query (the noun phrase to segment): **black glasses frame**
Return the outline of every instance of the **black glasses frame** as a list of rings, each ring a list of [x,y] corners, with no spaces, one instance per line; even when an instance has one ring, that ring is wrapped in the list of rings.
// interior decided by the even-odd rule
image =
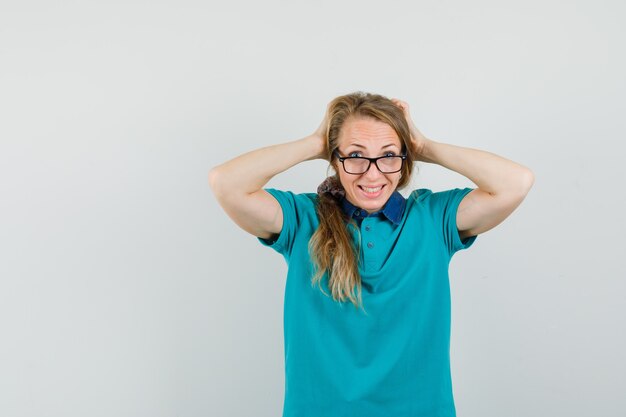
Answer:
[[[344,171],[349,174],[354,175],[361,175],[369,171],[371,167],[372,161],[376,167],[381,173],[386,174],[395,173],[401,171],[407,156],[405,154],[389,156],[382,156],[374,158],[362,157],[343,157],[339,155],[338,151],[335,151],[334,154],[342,164]],[[402,161],[399,169],[395,171],[387,172],[381,170],[377,163],[378,159],[388,158],[390,157],[399,157]],[[350,172],[346,170],[344,161],[348,159],[360,159],[370,161],[367,167],[364,172],[356,173]]]

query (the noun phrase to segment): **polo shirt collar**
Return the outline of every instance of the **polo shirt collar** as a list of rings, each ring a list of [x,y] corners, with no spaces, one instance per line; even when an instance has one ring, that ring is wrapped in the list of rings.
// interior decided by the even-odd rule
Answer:
[[[376,212],[368,215],[371,216],[378,215],[382,215],[396,225],[400,224],[406,204],[406,199],[398,191],[394,191],[381,211]],[[367,211],[355,206],[344,197],[341,199],[341,206],[344,212],[349,218],[362,219],[368,216]]]

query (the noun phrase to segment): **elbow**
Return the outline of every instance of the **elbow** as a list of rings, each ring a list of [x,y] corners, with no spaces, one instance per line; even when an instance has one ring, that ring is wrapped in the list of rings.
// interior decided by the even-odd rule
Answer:
[[[522,189],[524,190],[524,194],[527,194],[533,186],[535,181],[535,177],[533,171],[527,168],[525,168],[524,173],[523,173],[521,182],[522,184]]]
[[[534,175],[532,171],[528,168],[524,167],[518,175],[516,180],[513,184],[509,190],[511,194],[516,200],[521,201],[526,197],[532,187],[534,183]]]
[[[218,196],[220,192],[222,180],[223,176],[218,166],[210,169],[208,176],[208,180],[209,186],[215,195]]]

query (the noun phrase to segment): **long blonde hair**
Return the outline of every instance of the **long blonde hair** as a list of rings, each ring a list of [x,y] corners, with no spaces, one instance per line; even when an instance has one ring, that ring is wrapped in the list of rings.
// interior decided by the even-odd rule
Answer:
[[[342,209],[340,199],[335,193],[319,192],[316,209],[320,224],[308,243],[315,269],[312,284],[317,284],[322,292],[327,295],[322,286],[322,278],[327,272],[328,278],[328,286],[335,301],[342,302],[348,299],[358,308],[363,308],[361,292],[361,279],[358,267],[358,256],[361,250],[353,241],[348,229],[350,223],[358,233],[355,221],[346,217]],[[402,145],[402,151],[407,157],[401,171],[401,175],[397,188],[401,189],[409,183],[415,158],[415,151],[411,143],[410,130],[402,110],[389,99],[380,95],[361,92],[356,92],[335,98],[329,105],[326,150],[326,159],[331,161],[331,165],[337,172],[338,161],[335,157],[335,152],[338,148],[341,128],[350,117],[369,117],[385,123],[394,129],[398,136]],[[341,190],[340,178],[336,173],[326,180]]]

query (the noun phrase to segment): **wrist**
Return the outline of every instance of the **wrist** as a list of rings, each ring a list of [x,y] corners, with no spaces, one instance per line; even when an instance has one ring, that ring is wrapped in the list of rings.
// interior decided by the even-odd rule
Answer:
[[[300,140],[306,145],[307,149],[307,156],[306,160],[325,159],[325,144],[322,138],[321,138],[316,134],[312,134]]]
[[[424,137],[420,144],[418,146],[418,159],[424,162],[433,163],[435,160],[435,153],[437,142],[431,140]]]

